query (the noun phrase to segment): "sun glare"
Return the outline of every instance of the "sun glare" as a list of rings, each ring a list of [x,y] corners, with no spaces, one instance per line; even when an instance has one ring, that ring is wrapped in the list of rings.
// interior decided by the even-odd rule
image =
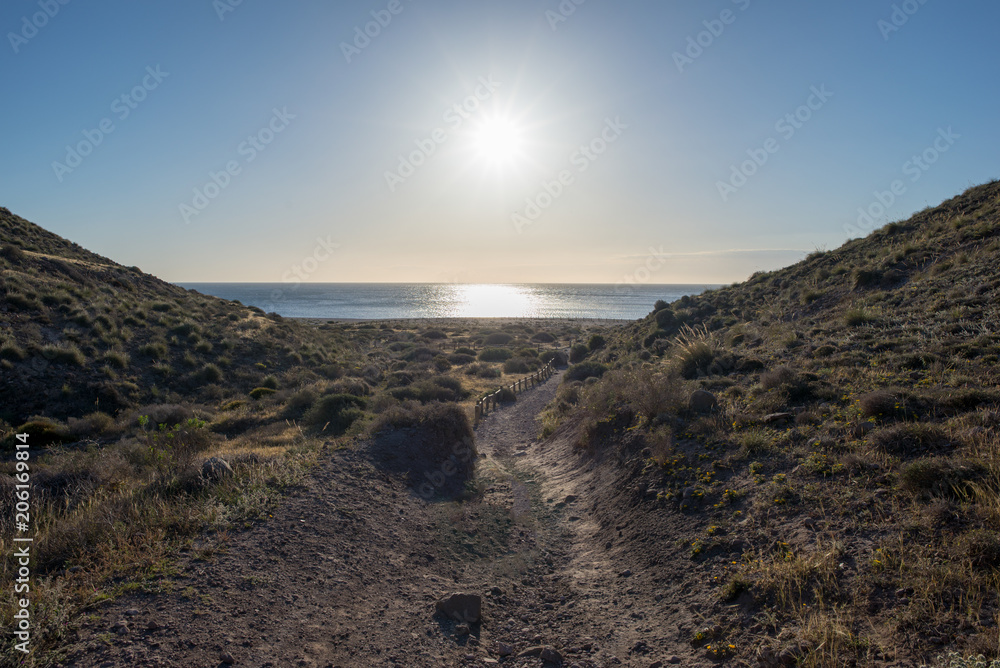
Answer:
[[[476,152],[480,159],[487,162],[496,164],[510,163],[520,155],[522,147],[521,131],[513,122],[508,119],[500,117],[490,117],[482,120],[474,130],[473,139]]]
[[[537,304],[530,291],[520,286],[507,285],[469,284],[460,286],[458,292],[460,300],[453,317],[509,317],[515,313],[517,318],[537,315]]]

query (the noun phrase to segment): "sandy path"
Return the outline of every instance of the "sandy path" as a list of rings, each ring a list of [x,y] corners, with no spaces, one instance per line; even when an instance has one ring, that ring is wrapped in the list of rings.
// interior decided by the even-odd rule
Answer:
[[[237,666],[322,668],[366,666],[425,667],[460,666],[542,666],[538,656],[502,657],[503,644],[518,653],[543,645],[560,652],[566,666],[650,666],[663,659],[669,639],[661,630],[668,608],[654,601],[650,583],[641,573],[627,577],[597,519],[590,497],[600,485],[574,454],[567,436],[539,444],[536,416],[555,395],[560,374],[488,417],[477,429],[479,498],[465,502],[425,502],[408,490],[403,481],[376,469],[359,450],[329,453],[313,476],[282,503],[268,520],[232,536],[207,538],[202,549],[184,555],[176,575],[164,578],[155,594],[128,594],[111,603],[79,629],[78,637],[67,649],[66,666],[172,666],[187,668],[222,665],[231,658]],[[434,614],[434,600],[453,590],[483,595],[483,622],[466,632]]]

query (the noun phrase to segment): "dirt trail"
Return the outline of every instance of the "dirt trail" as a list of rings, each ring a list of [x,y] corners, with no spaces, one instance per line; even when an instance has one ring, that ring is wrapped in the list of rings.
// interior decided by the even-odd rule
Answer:
[[[546,646],[561,654],[564,666],[654,666],[655,662],[712,665],[687,654],[692,648],[682,643],[694,613],[680,605],[681,591],[670,592],[670,577],[643,572],[630,559],[630,545],[613,521],[616,509],[603,506],[621,480],[603,479],[574,453],[567,434],[539,444],[536,417],[554,395],[560,381],[558,375],[487,418],[478,429],[477,497],[467,502],[426,502],[413,494],[402,480],[378,470],[360,450],[330,452],[311,478],[287,498],[268,520],[235,535],[210,537],[184,556],[178,573],[162,578],[155,593],[127,595],[101,609],[85,623],[68,652],[64,666],[172,666],[187,668],[226,665],[261,667],[450,666],[542,666],[537,647]],[[452,591],[483,595],[483,621],[466,631],[434,614],[434,601]],[[534,656],[515,656],[535,646]]]

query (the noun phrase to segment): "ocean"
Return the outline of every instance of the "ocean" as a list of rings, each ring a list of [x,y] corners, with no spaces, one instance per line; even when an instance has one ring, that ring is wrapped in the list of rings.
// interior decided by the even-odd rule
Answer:
[[[287,317],[382,320],[420,318],[552,318],[634,320],[647,315],[659,299],[671,302],[685,295],[696,295],[716,285],[495,284],[281,283],[182,283],[181,287],[255,307]]]

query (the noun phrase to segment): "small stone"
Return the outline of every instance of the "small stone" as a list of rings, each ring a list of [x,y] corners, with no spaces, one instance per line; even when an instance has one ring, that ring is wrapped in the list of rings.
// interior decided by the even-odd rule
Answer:
[[[235,658],[228,652],[221,652],[219,658],[221,663],[228,665],[232,665],[235,664]]]
[[[620,577],[629,577],[633,574],[631,570],[629,569],[625,569],[620,573]]]
[[[667,658],[667,663],[674,665],[682,663],[681,662],[681,658],[675,655],[671,656]]]
[[[146,626],[147,630],[153,631],[157,630],[161,628],[160,624],[154,620],[149,620]]]
[[[123,621],[119,621],[114,625],[112,629],[116,634],[120,635],[124,635],[128,634],[130,630],[127,624]]]
[[[562,663],[563,659],[562,655],[557,650],[550,648],[544,648],[541,652],[539,656],[543,661],[547,661],[558,664]]]
[[[452,593],[439,600],[436,604],[436,611],[457,621],[472,624],[479,622],[481,617],[482,599],[478,594],[458,593]]]
[[[772,413],[765,416],[762,421],[766,424],[781,422],[792,420],[794,416],[790,413],[784,412],[777,413]]]
[[[569,494],[571,495],[567,495],[564,499],[564,503],[568,504],[573,502],[577,500],[579,498],[575,495]]]
[[[470,628],[468,624],[463,623],[456,625],[455,632],[458,637],[469,635],[470,631]]]
[[[498,656],[503,657],[507,657],[513,655],[515,651],[513,646],[502,642],[499,642],[497,646],[497,652]]]
[[[663,668],[663,664],[664,665],[662,661],[655,661],[649,665],[648,668]]]
[[[518,658],[531,657],[539,657],[545,648],[541,646],[534,646],[526,649],[522,651],[518,654]]]
[[[136,616],[140,614],[140,610],[133,608],[131,609],[126,610],[124,614],[128,616]]]
[[[202,476],[209,480],[215,481],[234,474],[233,470],[227,461],[219,457],[212,457],[204,461],[202,465]]]

